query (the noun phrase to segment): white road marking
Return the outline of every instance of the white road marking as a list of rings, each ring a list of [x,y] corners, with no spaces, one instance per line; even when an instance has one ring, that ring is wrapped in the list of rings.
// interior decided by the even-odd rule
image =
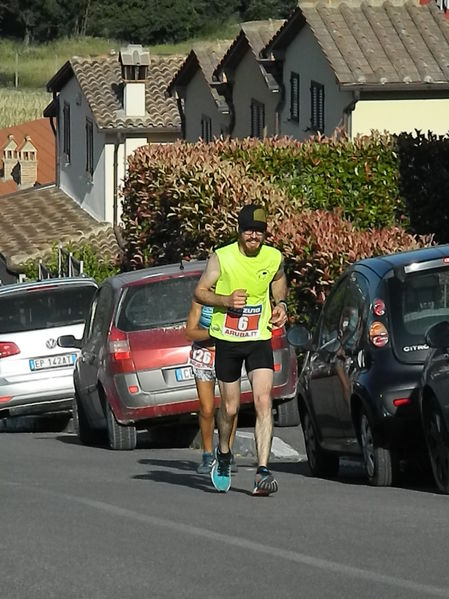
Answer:
[[[64,499],[68,501],[75,502],[117,517],[125,518],[145,524],[162,528],[173,531],[178,535],[181,533],[221,543],[266,555],[272,559],[277,558],[350,577],[369,581],[407,590],[416,593],[421,597],[425,595],[435,597],[449,598],[449,590],[432,585],[423,584],[404,578],[382,574],[381,573],[311,556],[306,554],[252,541],[246,538],[225,534],[179,522],[169,520],[141,513],[104,502],[82,497],[60,493],[30,485],[20,485],[12,483],[16,486],[20,486],[28,490]],[[10,484],[5,480],[2,484]]]

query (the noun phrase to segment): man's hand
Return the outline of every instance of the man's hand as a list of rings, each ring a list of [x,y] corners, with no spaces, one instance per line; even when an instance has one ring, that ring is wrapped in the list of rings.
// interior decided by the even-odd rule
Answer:
[[[245,289],[236,289],[231,295],[227,296],[226,305],[227,308],[238,309],[244,309],[248,295]]]
[[[284,304],[280,303],[273,308],[271,320],[270,321],[272,325],[277,327],[281,327],[285,325],[287,321],[287,313]]]

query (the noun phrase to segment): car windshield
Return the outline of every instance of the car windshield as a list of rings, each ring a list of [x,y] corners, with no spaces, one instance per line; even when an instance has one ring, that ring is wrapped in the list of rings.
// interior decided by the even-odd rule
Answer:
[[[153,328],[186,322],[193,296],[194,290],[199,279],[199,275],[194,276],[190,275],[154,281],[149,280],[145,284],[141,284],[127,288],[120,304],[117,322],[118,328],[127,332]]]
[[[392,325],[395,347],[409,361],[420,361],[424,358],[427,351],[427,346],[422,347],[425,343],[425,335],[430,326],[438,322],[449,319],[449,269],[445,268],[431,271],[427,270],[407,275],[404,281],[394,278],[389,280],[389,289]]]
[[[96,287],[92,285],[73,286],[69,285],[62,285],[53,287],[29,288],[19,292],[15,291],[10,294],[0,295],[0,334],[19,332],[77,324],[85,322]]]

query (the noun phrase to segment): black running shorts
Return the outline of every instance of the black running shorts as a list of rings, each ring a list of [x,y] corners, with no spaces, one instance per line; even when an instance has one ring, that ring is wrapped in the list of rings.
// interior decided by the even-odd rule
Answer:
[[[238,380],[241,376],[242,366],[244,362],[247,373],[253,370],[263,368],[274,369],[273,350],[272,352],[271,340],[245,341],[238,342],[215,339],[215,364],[216,376],[219,381],[228,382],[233,382]]]

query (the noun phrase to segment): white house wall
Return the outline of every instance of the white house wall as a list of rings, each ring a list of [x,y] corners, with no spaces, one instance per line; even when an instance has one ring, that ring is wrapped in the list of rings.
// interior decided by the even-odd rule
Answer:
[[[303,140],[314,134],[310,129],[311,121],[311,98],[310,89],[312,80],[324,85],[324,123],[325,127],[324,134],[330,136],[334,133],[335,129],[344,125],[343,116],[346,108],[352,100],[352,93],[339,91],[335,76],[308,25],[305,25],[286,49],[283,67],[283,80],[285,97],[280,120],[280,134],[290,136],[296,139]],[[291,72],[298,73],[300,78],[299,87],[300,104],[299,111],[299,121],[290,120],[290,80]]]
[[[212,137],[219,137],[222,133],[226,135],[228,131],[228,120],[219,112],[216,104],[212,96],[210,87],[206,80],[202,71],[198,70],[189,83],[186,89],[186,94],[184,102],[185,128],[185,139],[190,142],[196,142],[200,138],[202,133],[201,126],[201,121],[203,117],[210,117],[212,124]]]
[[[98,131],[90,109],[83,95],[76,79],[72,77],[61,91],[59,98],[59,155],[60,175],[59,182],[60,188],[78,203],[90,214],[95,218],[101,221],[105,220],[104,190],[105,178],[105,165],[104,150],[105,136]],[[86,135],[85,131],[86,117],[93,122],[93,157],[94,173],[92,177],[86,170]],[[63,117],[64,101],[70,105],[70,163],[66,162],[63,152]]]
[[[388,131],[392,133],[411,132],[417,129],[425,133],[429,130],[438,135],[448,133],[449,127],[449,99],[397,99],[393,100],[359,100],[351,116],[351,128],[353,137],[359,134],[369,134],[371,130]]]
[[[254,55],[249,50],[238,64],[233,77],[233,102],[235,113],[235,124],[232,133],[232,137],[237,138],[242,138],[250,136],[251,132],[251,101],[255,100],[265,105],[265,119],[266,135],[271,136],[277,134],[277,110],[280,99],[280,93],[271,92],[268,88],[259,66]]]

